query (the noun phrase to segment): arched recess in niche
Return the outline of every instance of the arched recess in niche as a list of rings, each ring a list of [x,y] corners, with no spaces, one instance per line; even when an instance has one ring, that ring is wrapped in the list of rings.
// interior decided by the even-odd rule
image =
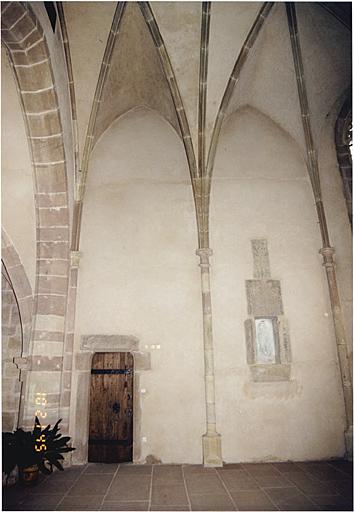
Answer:
[[[113,123],[99,139],[91,155],[83,209],[80,249],[82,253],[77,300],[75,351],[82,352],[82,335],[107,335],[134,336],[139,340],[141,349],[159,346],[161,362],[140,376],[141,386],[148,378],[150,399],[142,404],[141,431],[146,428],[155,433],[150,435],[149,442],[141,447],[142,461],[149,453],[165,461],[180,461],[182,453],[188,453],[192,460],[200,460],[199,439],[204,427],[202,360],[198,345],[190,343],[186,359],[186,342],[202,339],[200,319],[200,280],[198,262],[195,253],[198,239],[192,189],[183,143],[171,126],[155,111],[144,108],[138,108],[128,112]],[[180,399],[182,393],[189,393],[194,406],[191,420],[178,425],[183,450],[173,442],[177,418],[185,418],[187,405]],[[167,441],[164,449],[157,441],[163,435]],[[156,414],[157,407],[165,419],[161,422]],[[166,381],[169,388],[169,401],[166,400]],[[175,364],[183,359],[183,365]],[[76,385],[80,386],[80,374]],[[82,415],[76,414],[77,422]]]
[[[247,106],[231,114],[223,123],[216,154],[211,192],[210,229],[210,247],[214,250],[213,273],[213,327],[218,346],[215,356],[215,364],[219,371],[216,381],[216,395],[221,397],[230,384],[235,391],[233,399],[237,405],[234,409],[219,400],[216,412],[219,424],[224,426],[223,447],[230,460],[267,457],[270,452],[281,458],[306,457],[306,452],[315,458],[321,455],[313,439],[321,439],[335,453],[341,450],[343,422],[340,382],[335,361],[332,326],[323,320],[323,311],[328,311],[326,280],[318,255],[321,240],[311,186],[304,159],[304,153],[294,139],[270,118],[254,108]],[[284,314],[289,324],[289,335],[292,356],[290,381],[268,383],[268,388],[252,381],[247,361],[247,341],[244,325],[249,309],[246,292],[246,281],[256,279],[251,241],[257,239],[267,240],[271,280],[281,280],[281,296]],[[329,440],[323,418],[332,423],[335,434]],[[262,398],[271,401],[271,407],[265,406],[260,416],[257,410]],[[316,391],[327,387],[330,381],[332,390],[330,396]],[[318,372],[314,376],[312,360],[319,361]],[[240,424],[237,432],[225,426]],[[301,408],[302,415],[294,415],[294,407]],[[298,436],[298,432],[304,432],[305,424],[308,437]],[[312,415],[314,406],[321,412],[317,416]],[[250,439],[249,424],[254,433]],[[289,434],[294,442],[289,446]]]
[[[343,185],[343,191],[346,202],[350,222],[352,226],[352,158],[350,148],[352,141],[352,98],[350,92],[342,107],[336,122],[335,129],[335,138],[337,157],[338,163]]]
[[[21,424],[24,404],[19,398],[23,392],[26,381],[26,371],[20,371],[26,369],[26,358],[29,354],[33,308],[33,300],[31,287],[25,271],[15,248],[2,228],[2,262],[1,266],[2,280],[2,378],[3,400],[2,412],[3,430],[12,430]]]

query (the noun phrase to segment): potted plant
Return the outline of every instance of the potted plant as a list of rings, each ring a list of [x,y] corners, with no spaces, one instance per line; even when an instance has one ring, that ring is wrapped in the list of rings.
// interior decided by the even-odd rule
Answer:
[[[20,480],[25,484],[31,485],[38,480],[39,471],[47,474],[51,474],[54,466],[63,471],[63,467],[60,461],[64,459],[63,454],[75,449],[68,446],[69,436],[61,436],[59,424],[61,420],[60,418],[53,428],[49,425],[42,429],[40,422],[36,415],[34,428],[32,432],[24,430],[20,428],[11,433],[3,433],[3,471],[8,478],[13,469],[17,466],[19,470]]]

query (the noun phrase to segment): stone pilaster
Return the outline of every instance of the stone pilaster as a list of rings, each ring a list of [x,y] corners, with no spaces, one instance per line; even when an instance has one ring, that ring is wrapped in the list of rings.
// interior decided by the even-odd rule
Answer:
[[[206,433],[203,437],[203,461],[205,466],[222,466],[221,443],[221,436],[217,433],[216,426],[215,399],[215,385],[213,344],[212,321],[211,299],[210,286],[210,266],[209,259],[212,254],[212,250],[208,248],[203,248],[196,251],[200,259],[202,296],[203,318],[204,363],[205,391],[206,413]]]
[[[353,413],[352,390],[352,385],[347,344],[343,318],[336,276],[334,258],[335,251],[333,247],[324,247],[319,251],[323,258],[323,266],[325,267],[330,297],[332,313],[334,325],[338,358],[341,376],[344,400],[346,416],[346,428],[345,437],[347,458],[352,459],[353,455]]]

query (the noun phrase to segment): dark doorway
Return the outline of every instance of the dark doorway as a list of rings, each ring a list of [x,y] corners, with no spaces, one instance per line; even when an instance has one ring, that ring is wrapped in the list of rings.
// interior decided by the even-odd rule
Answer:
[[[127,462],[132,461],[133,443],[133,358],[131,354],[126,352],[118,353],[96,353],[93,358],[91,374],[90,404],[89,441],[88,462]]]

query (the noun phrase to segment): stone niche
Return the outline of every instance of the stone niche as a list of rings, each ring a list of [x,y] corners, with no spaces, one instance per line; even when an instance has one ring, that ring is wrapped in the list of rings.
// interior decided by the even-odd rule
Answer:
[[[247,354],[247,360],[253,381],[257,382],[278,381],[286,381],[290,379],[291,359],[289,332],[287,321],[284,315],[280,281],[271,279],[267,240],[263,239],[252,240],[252,250],[254,266],[254,279],[246,281],[246,289],[248,313],[249,317],[245,321],[245,327]]]

